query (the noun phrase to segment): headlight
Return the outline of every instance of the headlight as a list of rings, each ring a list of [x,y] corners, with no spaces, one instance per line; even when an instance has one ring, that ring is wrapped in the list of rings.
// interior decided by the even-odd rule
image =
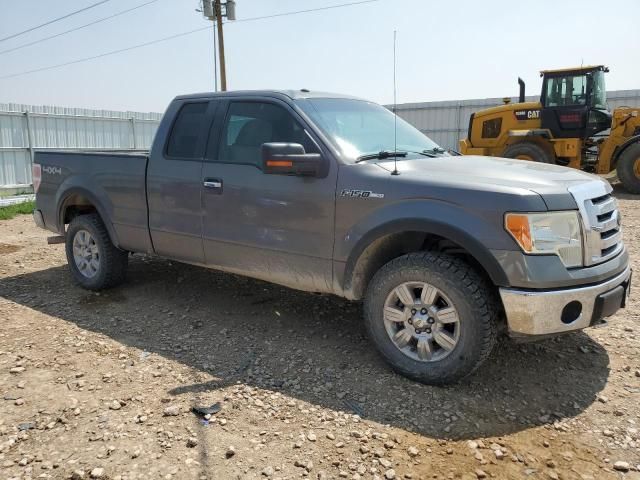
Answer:
[[[544,255],[557,254],[566,267],[577,267],[583,265],[582,236],[578,211],[564,211],[562,212],[534,213],[529,214],[519,213],[507,213],[505,217],[505,228],[513,237],[524,252],[529,254]]]

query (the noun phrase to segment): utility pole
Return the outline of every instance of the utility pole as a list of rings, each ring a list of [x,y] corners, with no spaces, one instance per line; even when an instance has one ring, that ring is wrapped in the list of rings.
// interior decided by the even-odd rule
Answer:
[[[214,69],[216,92],[217,90],[217,62],[215,61],[216,37],[216,27],[217,25],[217,39],[218,55],[220,67],[220,82],[222,91],[227,91],[226,72],[226,68],[222,20],[225,16],[230,21],[236,20],[235,11],[235,0],[228,0],[224,3],[220,0],[202,0],[202,14],[208,19],[217,24],[214,27]]]
[[[218,53],[220,61],[220,82],[222,91],[227,91],[226,78],[226,66],[225,62],[224,41],[222,19],[222,9],[220,0],[214,0],[215,16],[216,14],[217,22],[218,44],[219,53]]]

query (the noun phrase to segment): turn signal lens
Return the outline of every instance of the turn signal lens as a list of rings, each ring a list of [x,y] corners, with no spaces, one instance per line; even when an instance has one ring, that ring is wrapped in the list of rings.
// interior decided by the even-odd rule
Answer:
[[[42,177],[41,166],[40,164],[34,163],[32,166],[32,181],[34,192],[35,193],[37,193],[39,189],[41,182]]]
[[[527,215],[517,214],[507,214],[505,220],[505,225],[508,232],[513,236],[516,241],[524,251],[529,253],[533,251],[533,242],[531,236],[529,217]]]
[[[293,165],[292,161],[280,160],[267,160],[267,166],[272,167],[292,167]]]

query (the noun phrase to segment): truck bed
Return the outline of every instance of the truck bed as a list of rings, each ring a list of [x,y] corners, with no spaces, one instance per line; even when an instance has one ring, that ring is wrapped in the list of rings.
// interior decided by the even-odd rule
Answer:
[[[78,197],[85,198],[93,205],[100,205],[104,211],[99,212],[103,219],[109,219],[107,227],[120,248],[135,251],[152,252],[147,223],[147,210],[145,181],[148,156],[146,151],[71,151],[58,150],[54,151],[36,151],[34,163],[41,166],[41,181],[37,197],[37,208],[42,211],[46,228],[63,235],[65,220],[65,205]]]

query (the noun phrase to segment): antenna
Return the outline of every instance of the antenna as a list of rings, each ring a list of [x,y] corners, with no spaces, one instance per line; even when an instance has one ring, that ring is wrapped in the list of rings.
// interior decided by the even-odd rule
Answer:
[[[394,171],[390,174],[395,175],[399,175],[397,168],[397,156],[395,152],[397,152],[397,100],[396,77],[396,40],[397,32],[398,31],[394,30],[393,45],[393,102],[394,106],[393,108],[394,118]]]

